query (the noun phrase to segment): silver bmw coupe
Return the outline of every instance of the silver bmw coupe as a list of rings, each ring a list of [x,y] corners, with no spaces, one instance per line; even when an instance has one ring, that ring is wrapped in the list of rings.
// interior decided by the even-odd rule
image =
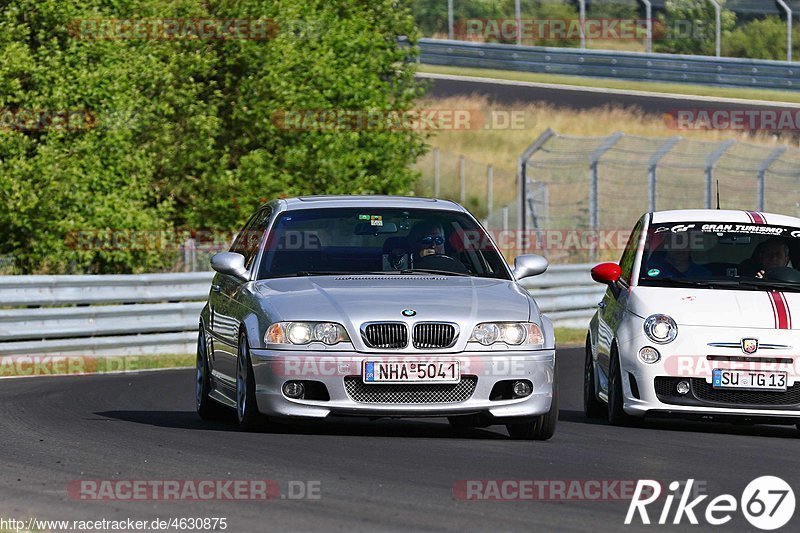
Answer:
[[[517,280],[545,272],[548,261],[537,255],[518,256],[511,270],[489,235],[466,209],[450,201],[405,197],[371,196],[312,196],[271,201],[260,208],[238,234],[229,251],[215,255],[211,262],[215,274],[207,303],[200,315],[196,372],[197,413],[206,420],[234,408],[240,426],[249,431],[281,418],[320,419],[333,415],[380,417],[446,417],[454,427],[481,427],[504,423],[511,438],[545,440],[553,436],[558,416],[557,376],[553,325]]]

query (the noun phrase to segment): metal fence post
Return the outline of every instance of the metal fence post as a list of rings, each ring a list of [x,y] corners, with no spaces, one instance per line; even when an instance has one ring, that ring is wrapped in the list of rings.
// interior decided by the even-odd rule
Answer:
[[[585,50],[586,46],[586,37],[585,33],[586,15],[586,9],[585,0],[579,0],[579,4],[580,36],[580,48]]]
[[[487,167],[487,218],[491,217],[493,212],[493,167],[490,163]]]
[[[640,0],[644,3],[646,12],[646,19],[645,48],[646,53],[652,53],[652,5],[650,0]]]
[[[516,33],[516,43],[518,46],[522,44],[522,39],[521,16],[521,0],[515,0],[515,11]]]
[[[526,247],[526,240],[524,237],[527,224],[526,202],[527,194],[527,161],[539,150],[540,150],[551,137],[555,136],[555,132],[549,127],[522,153],[518,159],[517,179],[518,195],[518,228],[520,231],[518,238],[518,247],[524,255]]]
[[[504,232],[508,230],[509,222],[509,209],[508,205],[502,207],[502,228]]]
[[[713,187],[713,171],[716,164],[721,157],[735,142],[735,140],[728,140],[724,142],[707,158],[705,166],[705,209],[712,209]]]
[[[454,21],[453,4],[453,0],[448,0],[447,4],[448,16],[448,38],[453,41],[454,38]]]
[[[785,10],[787,18],[787,61],[790,62],[792,61],[792,49],[793,41],[792,28],[793,24],[792,17],[792,9],[786,4],[784,0],[777,0],[777,3]]]
[[[589,192],[589,224],[591,230],[597,231],[599,227],[599,186],[598,165],[601,157],[617,143],[624,135],[622,132],[616,132],[606,139],[597,150],[589,156],[589,179],[590,183]],[[596,243],[592,242],[590,246],[590,261],[594,261],[596,253]]]
[[[657,151],[652,155],[648,163],[648,209],[651,213],[656,210],[657,189],[657,166],[661,159],[680,141],[681,137],[677,136],[669,139],[659,147]]]
[[[440,194],[440,149],[435,147],[433,152],[434,156],[434,197],[438,198]]]
[[[760,163],[757,176],[757,208],[760,212],[765,210],[765,176],[766,172],[773,162],[777,160],[787,149],[786,145],[774,149],[767,158]]]
[[[714,5],[715,13],[715,23],[716,27],[715,42],[715,48],[716,56],[720,58],[721,52],[721,7],[717,0],[708,0]]]
[[[459,170],[460,192],[460,202],[463,206],[466,200],[466,187],[465,164],[465,158],[462,154],[459,158]]]

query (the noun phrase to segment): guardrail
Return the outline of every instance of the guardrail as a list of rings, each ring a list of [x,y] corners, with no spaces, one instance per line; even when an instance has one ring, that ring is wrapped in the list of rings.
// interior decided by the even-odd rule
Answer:
[[[192,353],[196,341],[198,317],[208,295],[212,272],[194,273],[127,275],[33,276],[0,276],[0,356],[49,354],[54,355],[142,355],[164,353]],[[545,274],[525,281],[524,286],[533,292],[541,308],[557,325],[567,327],[585,327],[604,291],[603,287],[591,281],[588,265],[552,266]]]
[[[481,43],[424,38],[419,40],[420,62],[428,64],[499,69],[554,74],[604,77],[640,81],[652,81],[690,83],[719,86],[800,90],[800,65],[784,61],[632,52],[525,46],[492,43]]]

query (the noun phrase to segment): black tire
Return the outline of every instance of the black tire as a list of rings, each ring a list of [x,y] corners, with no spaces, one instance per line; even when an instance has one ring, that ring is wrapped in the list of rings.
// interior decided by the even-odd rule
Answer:
[[[196,410],[201,419],[206,420],[213,420],[222,418],[228,414],[225,408],[210,397],[211,387],[211,381],[210,370],[208,360],[208,350],[204,331],[201,326],[199,330],[197,345],[196,366]]]
[[[590,337],[587,333],[585,348],[584,387],[584,394],[583,403],[585,416],[592,419],[599,419],[607,417],[607,407],[598,398],[596,388],[595,372],[592,355],[590,341]]]
[[[239,428],[244,431],[255,431],[261,429],[263,425],[263,420],[258,410],[255,393],[255,380],[249,354],[249,348],[246,336],[243,333],[240,337],[237,361],[236,384],[236,412]]]
[[[625,413],[623,407],[622,375],[617,348],[613,346],[611,356],[609,377],[608,400],[607,412],[609,421],[612,425],[619,426],[628,426],[634,424],[635,418]]]
[[[555,365],[553,380],[553,396],[550,408],[547,413],[541,415],[531,422],[516,424],[507,424],[506,427],[510,437],[515,440],[536,440],[541,441],[548,440],[554,435],[559,414],[559,402],[558,369]]]

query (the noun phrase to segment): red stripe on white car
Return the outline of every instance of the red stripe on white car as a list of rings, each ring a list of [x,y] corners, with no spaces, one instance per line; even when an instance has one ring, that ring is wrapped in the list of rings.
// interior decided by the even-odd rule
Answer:
[[[791,315],[788,304],[783,293],[776,291],[770,291],[769,294],[774,316],[776,329],[791,329]]]
[[[763,225],[766,224],[766,220],[763,214],[759,212],[751,211],[746,211],[746,212],[752,223]]]

